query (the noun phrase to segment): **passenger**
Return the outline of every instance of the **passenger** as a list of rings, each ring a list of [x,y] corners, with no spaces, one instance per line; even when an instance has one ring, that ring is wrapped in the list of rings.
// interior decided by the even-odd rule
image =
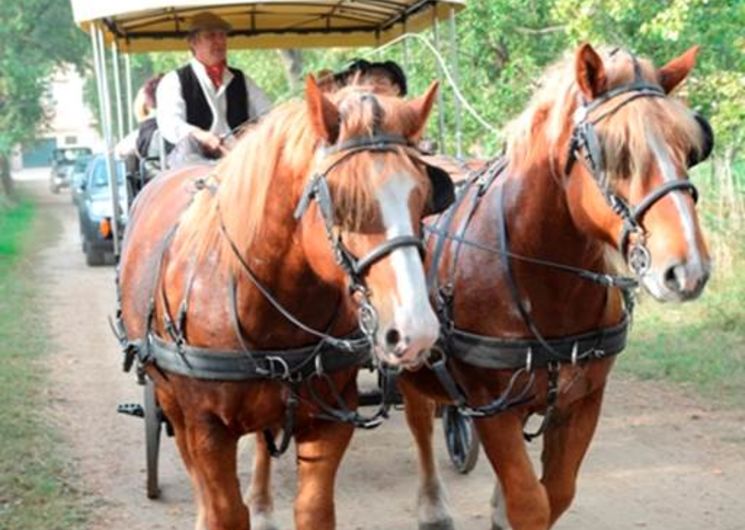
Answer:
[[[373,85],[384,93],[400,97],[406,96],[408,91],[406,75],[403,70],[396,62],[389,60],[381,62],[371,62],[364,59],[355,59],[346,69],[334,75],[335,88],[331,91],[353,83]],[[438,150],[437,142],[431,139],[421,138],[417,144],[420,151],[427,155],[435,155]]]
[[[344,70],[336,74],[335,79],[339,85],[345,86],[354,82],[360,84],[370,84],[380,88],[384,91],[400,97],[407,96],[407,79],[401,67],[395,62],[390,60],[382,62],[371,62],[364,59],[356,59]]]
[[[224,140],[230,137],[232,131],[245,122],[257,118],[270,110],[271,102],[254,81],[240,70],[227,66],[227,36],[231,27],[225,20],[209,12],[202,12],[193,16],[189,24],[188,42],[193,56],[190,63],[165,75],[157,90],[158,107],[157,112],[158,127],[165,140],[172,145],[178,145],[179,149],[169,157],[169,167],[172,161],[178,163],[189,162],[195,157],[217,158],[225,152]]]
[[[155,120],[155,91],[162,74],[159,74],[146,81],[136,94],[132,107],[133,114],[138,124],[138,128],[127,135],[115,146],[115,152],[116,156],[124,160],[129,156],[134,155],[147,156],[147,152],[146,145],[144,150],[140,151],[138,146],[140,135],[140,130],[144,127],[147,132],[142,134],[146,135],[148,138],[152,136],[152,130],[156,129]]]
[[[133,112],[138,122],[138,128],[126,136],[115,148],[115,154],[124,161],[127,175],[132,187],[132,194],[135,195],[160,169],[160,138],[157,130],[156,113],[156,88],[163,74],[159,74],[148,79],[138,92],[133,103]]]

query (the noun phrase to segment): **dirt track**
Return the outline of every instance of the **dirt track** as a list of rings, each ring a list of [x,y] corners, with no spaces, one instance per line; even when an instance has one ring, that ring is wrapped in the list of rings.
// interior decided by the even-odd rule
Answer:
[[[81,481],[78,487],[88,495],[94,508],[90,530],[192,529],[193,515],[189,484],[172,440],[165,438],[161,454],[162,500],[149,502],[144,495],[144,442],[142,421],[115,414],[116,404],[141,400],[141,391],[132,374],[121,373],[121,357],[105,319],[114,309],[113,267],[87,268],[80,250],[75,214],[67,193],[52,197],[43,181],[21,183],[38,196],[51,221],[63,227],[58,241],[33,259],[34,273],[47,291],[47,304],[42,310],[51,333],[51,384],[47,392],[50,423],[62,432],[70,447],[62,449],[72,461]],[[687,530],[745,530],[745,411],[720,411],[673,387],[614,377],[610,386],[599,430],[581,474],[577,500],[556,528],[581,530],[645,528]],[[337,487],[338,526],[340,530],[409,530],[415,528],[415,466],[412,444],[400,413],[375,432],[357,432],[343,464]],[[488,529],[488,502],[494,477],[482,454],[477,470],[463,477],[450,467],[440,434],[440,461],[449,490],[458,528]],[[294,486],[293,455],[286,455],[276,466],[274,481],[278,521],[283,529],[290,529]],[[248,478],[248,453],[241,467],[241,479]]]

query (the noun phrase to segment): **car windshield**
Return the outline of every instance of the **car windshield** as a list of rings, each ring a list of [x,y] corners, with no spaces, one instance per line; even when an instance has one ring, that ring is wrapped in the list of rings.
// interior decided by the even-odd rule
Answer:
[[[97,158],[94,163],[89,179],[92,190],[99,190],[108,189],[109,186],[106,160],[103,158]],[[124,165],[121,161],[116,161],[115,164],[117,176],[117,181],[119,185],[123,185]]]
[[[91,153],[91,149],[80,147],[78,148],[60,148],[54,150],[53,155],[55,163],[60,164],[71,164],[81,157],[88,157]]]
[[[91,157],[87,155],[79,157],[75,162],[74,169],[74,173],[81,173],[85,171],[89,163],[90,163]]]

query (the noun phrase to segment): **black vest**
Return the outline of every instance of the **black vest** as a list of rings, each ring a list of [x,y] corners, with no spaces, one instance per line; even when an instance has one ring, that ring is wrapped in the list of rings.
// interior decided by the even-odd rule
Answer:
[[[186,105],[186,122],[208,131],[213,124],[213,115],[198,79],[190,64],[177,70],[181,86],[182,96]],[[228,67],[234,77],[226,88],[227,111],[227,121],[230,128],[234,129],[249,119],[249,105],[244,75],[240,70]]]

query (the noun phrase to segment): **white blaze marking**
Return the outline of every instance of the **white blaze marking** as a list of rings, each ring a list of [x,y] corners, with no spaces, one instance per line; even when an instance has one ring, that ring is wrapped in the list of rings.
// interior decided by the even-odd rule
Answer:
[[[696,235],[695,226],[691,212],[683,198],[683,194],[679,191],[674,191],[666,195],[673,200],[681,220],[683,232],[688,248],[688,254],[687,256],[688,266],[692,266],[696,269],[702,269],[701,260],[696,244]],[[647,131],[650,146],[652,150],[664,182],[674,181],[679,179],[675,166],[670,158],[666,146],[655,134],[651,134]]]
[[[410,246],[396,248],[388,257],[395,275],[398,298],[394,306],[394,321],[402,336],[411,339],[412,343],[421,342],[421,349],[431,346],[437,335],[437,321],[428,299],[423,265],[417,248]],[[414,178],[406,173],[399,172],[391,176],[385,184],[379,188],[376,195],[380,208],[387,239],[407,235],[414,235],[408,203],[411,192],[415,186]]]

